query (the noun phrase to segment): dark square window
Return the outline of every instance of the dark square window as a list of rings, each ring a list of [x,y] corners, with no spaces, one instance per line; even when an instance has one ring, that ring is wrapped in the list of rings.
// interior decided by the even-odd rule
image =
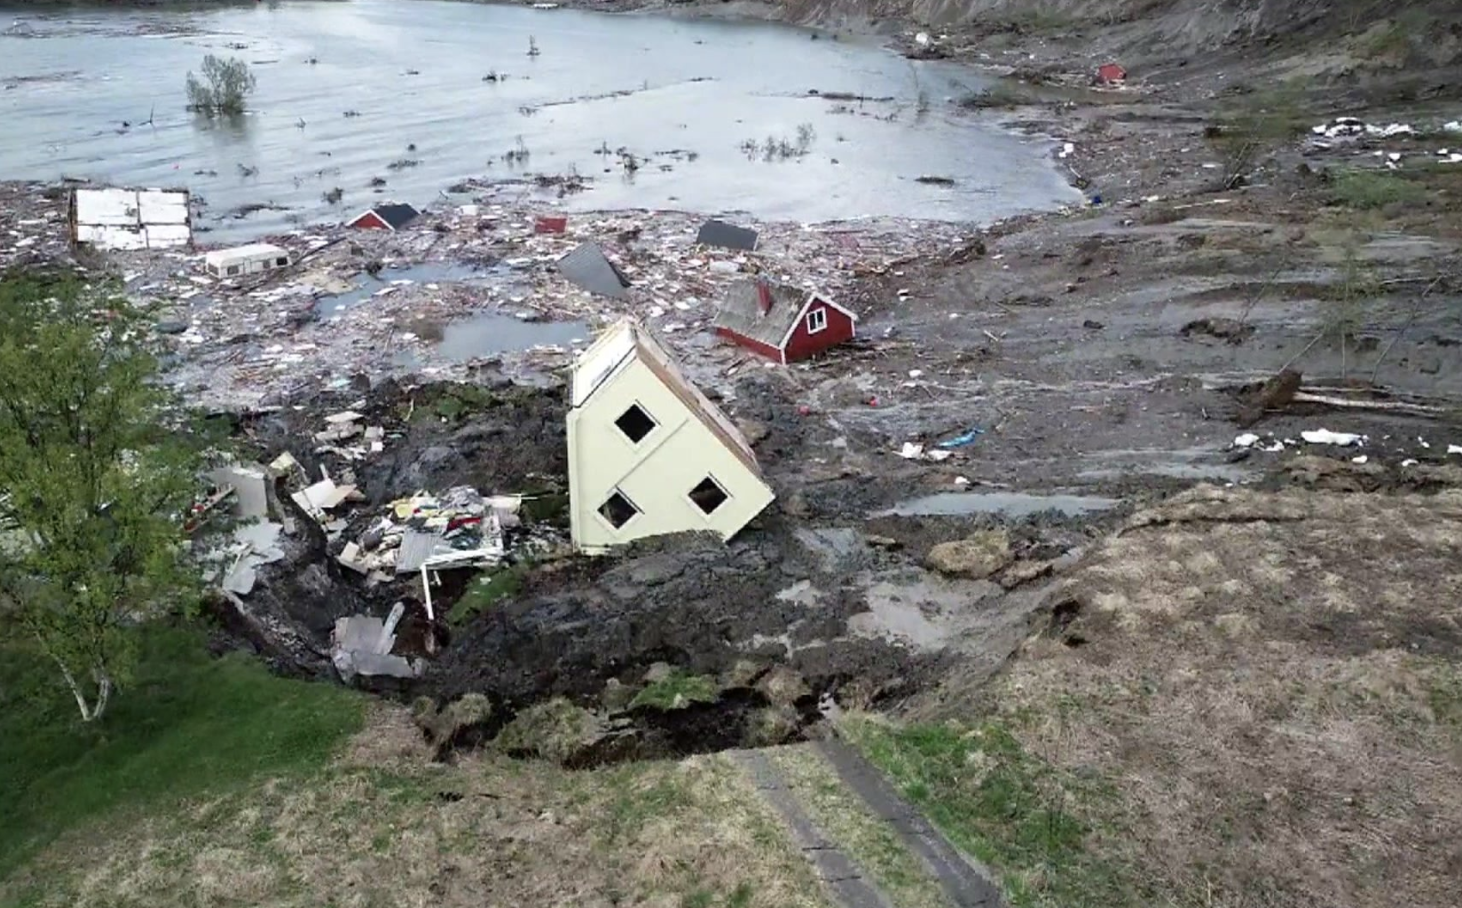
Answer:
[[[276,260],[276,265],[279,267],[285,267],[288,263],[288,257],[278,257]]]
[[[728,500],[729,496],[709,475],[689,492],[690,499],[708,516],[714,512]]]
[[[616,529],[620,529],[640,512],[632,502],[619,491],[615,491],[597,511]]]
[[[647,436],[656,426],[655,422],[638,404],[630,406],[614,423],[630,441],[637,443]]]

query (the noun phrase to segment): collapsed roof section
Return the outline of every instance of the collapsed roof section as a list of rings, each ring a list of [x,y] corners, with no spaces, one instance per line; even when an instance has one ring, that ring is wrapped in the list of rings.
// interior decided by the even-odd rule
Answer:
[[[109,250],[135,250],[181,247],[191,244],[190,194],[184,189],[160,189],[86,188],[78,187],[71,192],[69,218],[72,242]]]

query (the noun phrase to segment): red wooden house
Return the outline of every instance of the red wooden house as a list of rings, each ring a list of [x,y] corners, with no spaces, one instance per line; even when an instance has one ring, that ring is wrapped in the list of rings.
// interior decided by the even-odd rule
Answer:
[[[357,216],[346,224],[347,227],[361,229],[385,229],[394,231],[404,226],[418,216],[419,212],[412,205],[400,203],[385,203],[376,205]]]
[[[1109,62],[1098,67],[1093,81],[1098,84],[1117,84],[1125,82],[1127,75],[1125,68],[1115,62]]]
[[[855,314],[815,291],[809,291],[758,279],[732,285],[714,321],[716,333],[774,361],[784,364],[805,359],[855,336],[857,319]]]

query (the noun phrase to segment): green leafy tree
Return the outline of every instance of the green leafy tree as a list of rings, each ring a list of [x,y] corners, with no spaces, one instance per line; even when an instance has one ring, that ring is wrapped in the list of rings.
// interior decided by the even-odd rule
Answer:
[[[222,59],[210,54],[205,57],[201,68],[202,78],[198,78],[192,71],[188,73],[186,85],[189,110],[210,115],[237,115],[245,112],[247,96],[254,91],[257,83],[246,62],[237,58]]]
[[[124,683],[135,660],[138,624],[162,609],[185,607],[197,599],[181,522],[195,494],[199,452],[169,406],[169,395],[156,381],[157,363],[147,349],[142,313],[104,287],[88,286],[69,274],[12,274],[0,276],[0,632],[21,636],[55,663],[74,696],[84,722],[101,717],[115,688]]]

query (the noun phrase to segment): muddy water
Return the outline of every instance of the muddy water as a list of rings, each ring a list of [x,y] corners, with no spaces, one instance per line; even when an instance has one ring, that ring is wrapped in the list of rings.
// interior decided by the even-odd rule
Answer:
[[[587,343],[594,333],[585,322],[525,321],[513,316],[489,312],[483,312],[465,319],[449,323],[444,326],[441,339],[435,349],[436,358],[449,363],[464,362],[476,358],[542,347],[566,348]],[[418,357],[408,352],[399,352],[393,356],[393,363],[407,369],[418,369],[422,364]]]
[[[206,199],[215,239],[233,239],[285,227],[293,221],[340,218],[386,196],[422,206],[463,177],[576,171],[593,179],[590,190],[564,200],[579,208],[670,207],[812,221],[878,214],[981,221],[1076,198],[1047,161],[1044,144],[1005,133],[988,121],[954,115],[946,101],[979,86],[980,77],[945,63],[908,61],[867,41],[836,40],[785,27],[419,0],[300,1],[181,11],[0,9],[0,178],[49,179],[64,175],[140,185],[187,185]],[[208,122],[185,112],[185,77],[209,52],[250,61],[258,83],[249,114],[236,122]],[[793,147],[804,124],[810,128],[804,154],[785,159],[743,149],[743,143],[787,140]],[[645,162],[631,175],[605,149],[627,148]],[[808,92],[848,92],[892,101],[834,102]],[[279,206],[232,219],[226,212],[260,202]],[[953,178],[953,187],[914,182],[929,175]],[[337,186],[345,198],[332,206],[321,195]],[[505,161],[514,149],[527,149],[527,160]],[[527,55],[531,36],[541,53]]]
[[[873,516],[944,516],[982,514],[995,514],[1018,519],[1042,512],[1053,511],[1069,516],[1077,516],[1112,508],[1121,502],[1116,499],[1099,497],[1056,494],[1047,495],[1012,492],[946,492],[931,494],[903,502]]]

